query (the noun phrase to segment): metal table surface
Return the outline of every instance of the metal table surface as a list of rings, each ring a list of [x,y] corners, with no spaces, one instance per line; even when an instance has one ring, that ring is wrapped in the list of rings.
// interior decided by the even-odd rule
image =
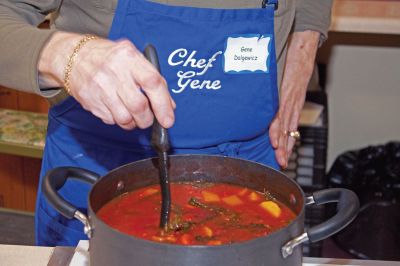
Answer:
[[[88,265],[84,248],[80,247],[80,253],[74,251],[79,248],[69,247],[40,247],[32,246],[10,245],[0,245],[0,266],[47,266],[84,266]],[[318,258],[314,258],[304,257],[302,266],[400,266],[400,262],[388,261],[356,260],[348,259]],[[82,260],[76,259],[78,254],[83,255],[85,263],[82,263]]]
[[[81,241],[76,248],[80,252],[75,252],[75,248],[63,247],[56,247],[49,261],[48,266],[87,266],[88,257],[87,249],[88,245],[88,241]],[[400,266],[400,262],[390,261],[364,260],[347,259],[325,258],[318,258],[304,257],[302,266],[364,266]],[[82,256],[85,257],[82,260]]]

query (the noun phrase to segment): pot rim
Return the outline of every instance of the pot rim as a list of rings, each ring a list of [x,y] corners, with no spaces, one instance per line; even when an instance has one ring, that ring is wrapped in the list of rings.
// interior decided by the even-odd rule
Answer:
[[[297,223],[300,218],[304,216],[306,201],[305,193],[298,183],[297,183],[291,178],[287,176],[282,172],[271,167],[260,163],[244,159],[227,156],[215,155],[193,154],[180,154],[176,155],[168,155],[175,158],[180,157],[215,157],[228,158],[245,162],[246,163],[256,164],[273,171],[287,179],[295,186],[302,196],[303,203],[300,211],[290,223],[283,227],[267,235],[254,238],[244,241],[237,242],[229,244],[213,245],[183,245],[160,242],[148,240],[121,232],[106,223],[98,217],[96,212],[94,212],[90,201],[91,196],[96,185],[113,173],[132,164],[139,164],[146,161],[157,159],[156,157],[152,157],[128,163],[113,169],[102,176],[92,185],[88,195],[88,214],[89,224],[95,218],[97,223],[101,223],[105,227],[116,233],[121,237],[128,237],[147,245],[153,245],[177,249],[188,248],[196,249],[217,248],[235,247],[239,247],[245,245],[254,245],[266,238],[270,238],[273,236],[278,234]],[[298,235],[286,240],[287,241]],[[97,228],[93,228],[94,232]]]

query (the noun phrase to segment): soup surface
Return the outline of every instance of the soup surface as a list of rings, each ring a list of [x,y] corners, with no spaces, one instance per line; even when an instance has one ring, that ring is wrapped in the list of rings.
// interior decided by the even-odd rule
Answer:
[[[114,199],[102,207],[97,214],[103,221],[112,227],[124,233],[149,240],[184,245],[219,245],[243,241],[266,235],[285,226],[295,218],[295,214],[287,207],[274,199],[267,193],[262,193],[243,187],[221,183],[171,183],[171,199],[172,203],[168,231],[159,229],[161,202],[161,194],[159,184],[139,189],[122,195]]]

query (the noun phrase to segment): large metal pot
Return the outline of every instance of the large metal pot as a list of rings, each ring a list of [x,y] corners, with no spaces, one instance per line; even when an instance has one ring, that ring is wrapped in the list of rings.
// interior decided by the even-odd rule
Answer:
[[[358,199],[353,192],[345,189],[329,189],[316,192],[311,196],[306,198],[302,190],[294,181],[278,171],[260,164],[244,160],[218,156],[202,155],[179,155],[170,157],[170,182],[179,181],[205,180],[212,182],[222,182],[244,186],[260,191],[266,190],[296,213],[297,217],[284,228],[267,236],[256,238],[246,242],[216,246],[188,246],[168,244],[149,241],[127,235],[112,228],[100,220],[96,213],[103,205],[119,195],[146,186],[158,183],[159,179],[157,167],[158,160],[153,158],[131,163],[113,170],[101,178],[95,173],[80,168],[64,167],[51,170],[46,176],[43,183],[43,190],[48,200],[60,213],[69,218],[78,218],[85,226],[85,232],[89,238],[90,264],[97,266],[108,265],[173,266],[209,266],[222,265],[237,266],[242,265],[250,266],[273,265],[277,266],[294,265],[301,265],[302,259],[302,252],[300,247],[295,247],[306,241],[316,242],[328,237],[342,229],[354,219],[359,209]],[[87,217],[60,197],[57,192],[64,184],[68,178],[76,178],[94,184],[89,195]],[[336,215],[323,223],[308,230],[304,231],[304,221],[305,205],[314,204],[322,204],[329,202],[338,202],[338,211]]]

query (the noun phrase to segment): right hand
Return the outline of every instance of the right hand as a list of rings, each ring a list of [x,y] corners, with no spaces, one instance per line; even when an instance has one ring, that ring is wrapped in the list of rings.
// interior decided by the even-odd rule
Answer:
[[[166,81],[156,69],[129,40],[113,41],[99,38],[87,42],[79,51],[70,75],[70,86],[71,94],[82,106],[107,124],[116,124],[125,129],[146,128],[152,125],[154,117],[152,112],[163,127],[168,128],[173,125],[175,104],[169,93]],[[44,87],[63,86],[64,70],[72,50],[84,35],[56,32],[43,49],[39,63],[39,75],[40,85]]]

